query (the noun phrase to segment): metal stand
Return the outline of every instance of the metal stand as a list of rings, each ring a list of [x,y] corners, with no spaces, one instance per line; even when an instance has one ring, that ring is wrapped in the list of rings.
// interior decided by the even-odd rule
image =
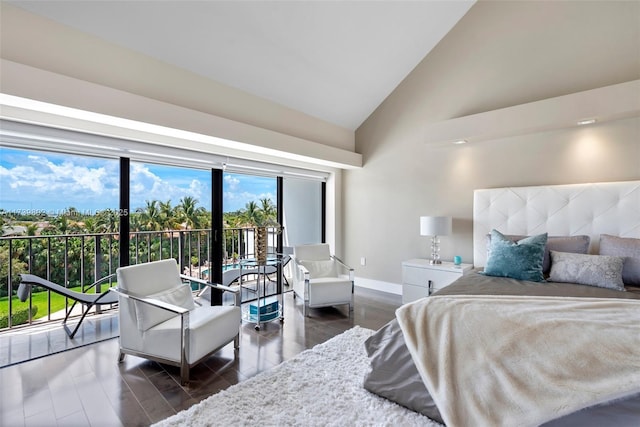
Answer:
[[[282,283],[282,254],[274,254],[269,256],[265,262],[260,262],[252,258],[239,261],[240,273],[239,283],[241,290],[243,285],[243,269],[251,268],[256,270],[256,300],[255,305],[256,309],[256,313],[251,313],[251,304],[242,308],[242,319],[247,322],[251,323],[255,323],[254,329],[259,331],[262,323],[270,322],[279,319],[282,324],[284,321],[284,303]],[[276,314],[272,319],[262,320],[274,312],[261,313],[261,309],[266,306],[266,297],[264,294],[266,290],[267,272],[268,267],[276,267],[276,273],[278,277],[277,286],[275,297],[278,304]]]

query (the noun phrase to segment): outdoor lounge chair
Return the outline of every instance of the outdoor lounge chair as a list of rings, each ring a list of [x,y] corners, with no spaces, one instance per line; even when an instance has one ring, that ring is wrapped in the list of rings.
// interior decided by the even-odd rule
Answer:
[[[92,307],[99,305],[105,305],[118,303],[118,298],[116,294],[112,293],[107,289],[101,293],[85,293],[74,291],[65,287],[42,278],[31,274],[20,274],[21,280],[17,293],[20,301],[25,302],[29,296],[33,285],[42,287],[73,300],[73,304],[68,308],[63,322],[63,326],[67,334],[70,338],[74,337],[85,317]],[[85,307],[78,323],[72,332],[67,325],[67,321],[73,309],[78,302]],[[114,273],[101,279],[90,285],[87,289],[91,289],[98,285],[116,277]]]

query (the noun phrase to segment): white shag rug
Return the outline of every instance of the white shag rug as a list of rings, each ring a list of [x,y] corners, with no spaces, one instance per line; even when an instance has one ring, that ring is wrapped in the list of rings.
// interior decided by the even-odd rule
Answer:
[[[186,426],[240,426],[244,425],[275,426],[419,426],[435,427],[440,425],[426,417],[369,392],[363,388],[363,379],[369,368],[369,363],[363,343],[374,331],[357,326],[284,362],[272,369],[226,389],[181,412],[158,423],[153,427]]]

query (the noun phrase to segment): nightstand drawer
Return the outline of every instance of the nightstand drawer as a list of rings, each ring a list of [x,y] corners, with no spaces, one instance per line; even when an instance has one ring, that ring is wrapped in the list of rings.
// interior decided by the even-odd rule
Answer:
[[[428,274],[429,278],[432,282],[432,291],[438,290],[443,288],[449,285],[456,280],[463,276],[462,271],[458,272],[441,271],[435,270],[430,270]]]
[[[432,288],[435,290],[440,289],[450,284],[458,278],[463,276],[461,269],[459,272],[451,271],[444,271],[433,269],[419,268],[403,266],[403,283],[417,286],[428,287],[431,280],[432,284]]]
[[[403,266],[403,283],[421,286],[426,287],[428,284],[427,275],[424,268],[419,268],[411,267]]]

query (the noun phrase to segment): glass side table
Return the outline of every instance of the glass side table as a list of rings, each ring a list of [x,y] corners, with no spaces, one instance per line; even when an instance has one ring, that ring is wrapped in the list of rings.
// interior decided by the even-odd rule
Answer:
[[[255,324],[255,330],[260,330],[261,323],[269,322],[277,319],[284,323],[284,301],[281,282],[277,281],[278,285],[276,290],[276,294],[271,296],[264,296],[266,286],[267,276],[273,274],[277,274],[280,278],[282,274],[282,254],[270,254],[267,258],[266,262],[259,262],[254,258],[247,258],[239,261],[240,274],[239,283],[241,290],[243,285],[243,277],[248,273],[255,273],[256,277],[256,300],[245,304],[242,308],[242,319],[243,321]]]

